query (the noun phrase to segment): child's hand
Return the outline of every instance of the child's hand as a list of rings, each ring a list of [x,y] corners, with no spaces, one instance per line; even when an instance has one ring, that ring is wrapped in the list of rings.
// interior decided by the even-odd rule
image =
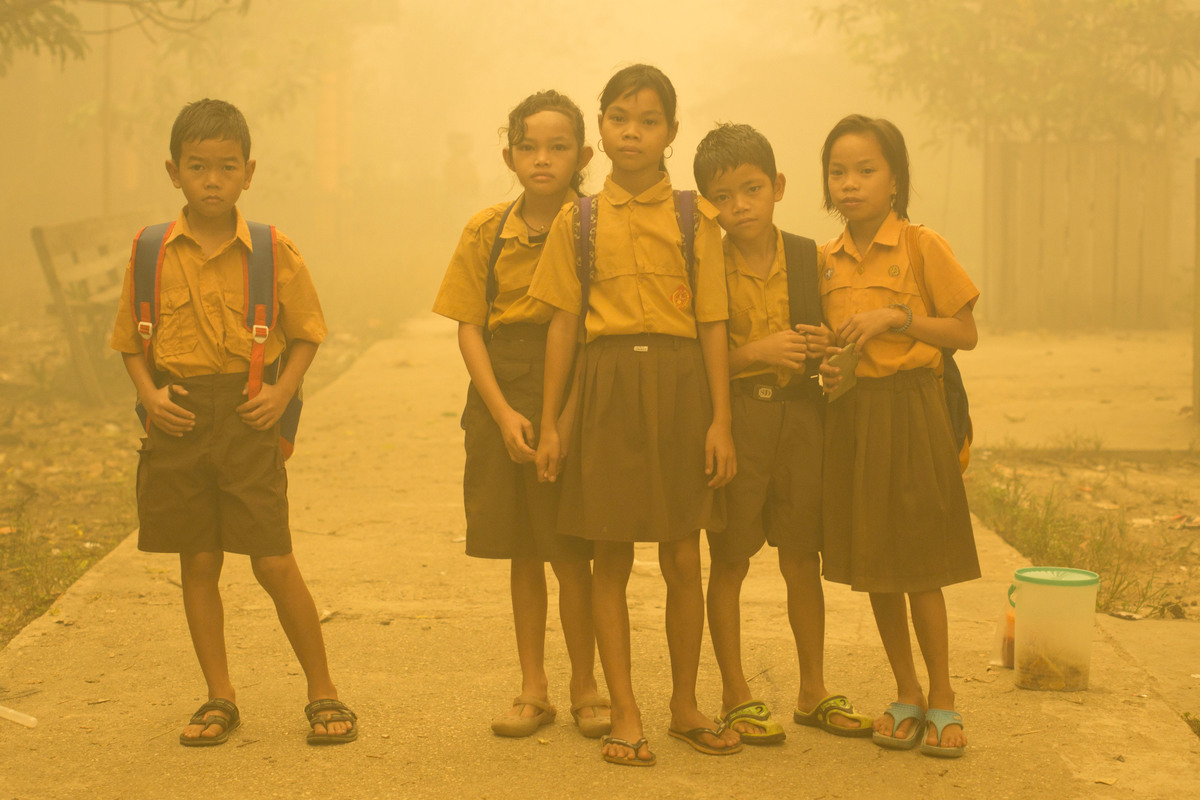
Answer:
[[[574,420],[574,409],[564,410],[563,414],[559,417],[556,428],[559,439],[559,460],[560,464],[565,461],[568,456],[569,446]]]
[[[140,401],[147,412],[148,420],[156,427],[168,435],[180,437],[194,428],[196,415],[171,401],[171,394],[185,396],[189,394],[182,386],[172,385],[158,388],[139,397]]]
[[[836,347],[836,339],[831,329],[824,324],[815,326],[799,324],[795,326],[796,331],[804,335],[807,349],[807,357],[814,360],[823,358],[830,347]]]
[[[509,407],[497,422],[499,428],[510,459],[517,464],[533,462],[536,454],[532,446],[534,441],[534,430],[531,422],[520,413]]]
[[[559,434],[555,425],[543,426],[535,458],[536,469],[539,482],[556,482],[562,464],[563,456],[560,444]]]
[[[853,314],[845,320],[837,332],[838,340],[844,342],[857,342],[860,354],[866,342],[878,335],[887,331],[894,327],[898,327],[906,323],[907,315],[898,308],[886,307],[870,311]]]
[[[711,477],[706,485],[715,489],[728,484],[736,474],[736,456],[729,424],[722,425],[715,422],[707,430],[705,445],[705,473]]]
[[[754,355],[754,360],[773,366],[779,366],[794,370],[799,370],[803,368],[807,351],[805,336],[797,331],[788,329],[774,333],[755,342],[756,349]]]
[[[270,429],[279,421],[292,397],[292,393],[286,391],[275,385],[264,382],[258,395],[237,407],[236,411],[247,425],[256,430],[263,431]],[[248,395],[248,384],[243,390],[243,395]]]
[[[830,364],[829,357],[842,352],[842,348],[836,347],[832,347],[827,350],[827,355],[822,361],[819,367],[819,371],[821,387],[824,394],[830,394],[836,390],[842,379],[842,373],[841,368]]]

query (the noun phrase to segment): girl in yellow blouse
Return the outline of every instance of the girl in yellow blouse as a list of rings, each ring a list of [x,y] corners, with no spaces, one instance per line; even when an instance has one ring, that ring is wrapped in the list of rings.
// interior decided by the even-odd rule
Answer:
[[[492,731],[502,736],[527,736],[555,719],[556,709],[550,704],[544,661],[547,597],[544,563],[550,561],[560,584],[560,614],[571,667],[572,716],[583,735],[595,738],[609,731],[608,701],[598,693],[594,675],[594,637],[591,618],[590,545],[555,533],[559,495],[555,487],[538,481],[534,468],[534,435],[540,419],[546,329],[554,309],[526,294],[545,241],[547,229],[565,200],[576,197],[593,150],[585,145],[583,116],[575,104],[558,92],[546,91],[528,97],[510,113],[504,159],[525,190],[515,202],[492,205],[469,220],[448,269],[432,310],[459,322],[459,345],[471,379],[463,421],[465,436],[464,504],[467,520],[467,555],[511,560],[511,596],[523,687],[510,709],[492,721]]]
[[[741,750],[738,733],[713,723],[697,706],[696,685],[705,607],[700,577],[699,529],[707,526],[714,488],[726,484],[735,472],[730,416],[726,336],[727,298],[717,209],[698,198],[698,217],[679,220],[663,157],[678,131],[675,90],[661,70],[637,64],[613,75],[600,96],[601,148],[613,163],[603,191],[592,200],[596,211],[586,308],[576,261],[577,203],[566,205],[556,219],[528,294],[556,307],[547,342],[545,393],[537,460],[539,476],[552,482],[563,471],[559,531],[591,541],[594,547],[593,610],[599,652],[612,699],[612,736],[605,738],[601,753],[606,762],[647,767],[656,761],[647,744],[631,680],[629,614],[625,595],[637,541],[659,542],[659,562],[667,585],[666,627],[672,667],[671,733],[705,754],[723,755]],[[585,343],[567,409],[560,419],[583,313]],[[687,270],[680,225],[694,226],[694,269]]]
[[[941,587],[980,576],[980,572],[954,438],[940,381],[943,349],[973,349],[978,338],[972,310],[979,293],[940,235],[908,222],[909,166],[904,138],[891,122],[854,115],[842,119],[827,137],[822,152],[825,204],[845,220],[845,232],[823,246],[820,282],[823,312],[841,345],[853,344],[859,356],[855,386],[827,407],[824,472],[824,576],[869,594],[877,625],[896,680],[898,698],[874,723],[873,741],[888,749],[910,749],[920,743],[923,754],[946,757],[961,756],[966,741],[950,683],[947,613]],[[925,696],[916,672],[908,631],[909,608],[929,677],[929,693]],[[827,363],[821,366],[827,392],[835,389],[842,376]]]

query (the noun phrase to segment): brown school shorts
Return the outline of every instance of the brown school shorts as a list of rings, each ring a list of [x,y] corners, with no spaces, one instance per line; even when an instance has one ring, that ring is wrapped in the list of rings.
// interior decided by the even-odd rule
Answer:
[[[183,386],[189,394],[171,396],[175,403],[195,414],[195,427],[181,437],[169,436],[152,425],[141,449],[137,477],[137,495],[139,519],[139,549],[151,552],[190,553],[223,551],[257,556],[286,555],[292,548],[288,519],[287,480],[277,426],[261,433],[246,425],[234,409],[245,401],[246,373],[201,376],[183,379],[171,378],[170,383]]]
[[[785,389],[791,399],[766,400],[755,397],[753,378],[733,382],[731,389],[732,430],[738,466],[736,477],[723,489],[727,523],[723,531],[707,533],[712,559],[733,562],[749,559],[766,543],[804,553],[821,550],[821,519],[823,416],[825,402],[815,382],[799,377]]]
[[[501,434],[485,403],[472,383],[461,422],[465,432],[464,503],[467,525],[466,554],[473,557],[503,559],[521,558],[548,561],[577,561],[590,559],[591,543],[558,534],[556,527],[560,489],[558,483],[539,483],[534,463],[517,464],[510,459]],[[501,326],[493,335],[488,347],[492,367],[499,386],[510,406],[531,421],[536,434],[540,425],[547,325],[516,324]]]

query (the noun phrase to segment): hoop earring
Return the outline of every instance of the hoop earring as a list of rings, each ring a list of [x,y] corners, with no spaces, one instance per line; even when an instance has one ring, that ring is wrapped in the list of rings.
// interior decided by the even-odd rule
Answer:
[[[894,192],[890,197],[890,201],[889,205],[890,209],[894,209],[897,195]]]
[[[601,139],[602,140],[598,140],[596,147],[602,153],[606,153],[606,152],[603,146],[603,140]]]
[[[664,154],[664,158],[670,158],[673,154],[673,145],[668,145]]]

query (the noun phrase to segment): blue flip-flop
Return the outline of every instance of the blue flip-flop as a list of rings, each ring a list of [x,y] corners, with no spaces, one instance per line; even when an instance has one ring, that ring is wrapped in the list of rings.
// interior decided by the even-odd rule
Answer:
[[[965,751],[965,747],[946,747],[940,746],[943,731],[946,726],[952,724],[963,725],[963,718],[959,712],[947,710],[930,708],[925,715],[925,726],[920,726],[924,731],[920,750],[923,755],[944,758],[955,758],[963,756]],[[939,745],[931,745],[924,741],[927,736],[929,727],[933,727]]]
[[[894,721],[892,729],[893,733],[898,729],[902,722],[909,719],[916,720],[917,724],[910,725],[908,734],[902,738],[891,735],[882,734],[876,731],[872,731],[872,741],[883,748],[898,750],[911,750],[919,743],[924,726],[922,723],[926,718],[921,708],[915,705],[893,702],[884,713],[892,717]]]

